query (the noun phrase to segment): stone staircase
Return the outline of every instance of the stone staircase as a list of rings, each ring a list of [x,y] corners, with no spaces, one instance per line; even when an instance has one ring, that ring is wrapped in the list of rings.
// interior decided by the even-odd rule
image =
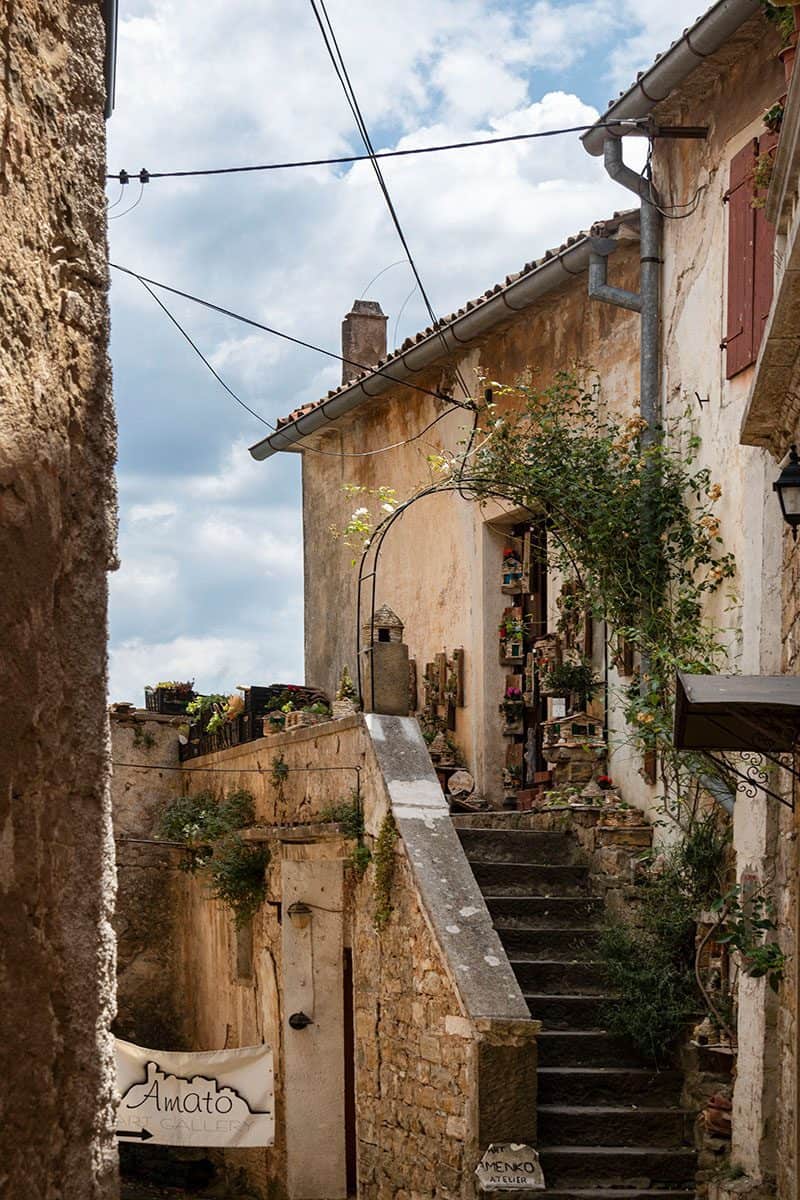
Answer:
[[[552,824],[552,814],[524,814],[530,827],[518,827],[518,815],[494,813],[454,816],[457,832],[533,1016],[544,1024],[538,1040],[538,1144],[548,1200],[693,1200],[696,1151],[691,1146],[691,1114],[679,1107],[682,1078],[680,1071],[654,1069],[640,1059],[634,1048],[603,1030],[599,1011],[606,996],[602,972],[592,952],[605,906],[602,896],[593,895],[593,885],[599,885],[586,861],[588,857],[573,829],[535,828]]]

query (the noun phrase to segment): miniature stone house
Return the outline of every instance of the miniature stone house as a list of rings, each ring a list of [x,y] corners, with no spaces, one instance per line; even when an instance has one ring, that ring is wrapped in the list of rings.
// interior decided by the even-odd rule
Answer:
[[[398,716],[407,716],[409,712],[409,657],[408,648],[403,641],[403,625],[396,613],[384,604],[362,627],[362,686],[365,711]]]

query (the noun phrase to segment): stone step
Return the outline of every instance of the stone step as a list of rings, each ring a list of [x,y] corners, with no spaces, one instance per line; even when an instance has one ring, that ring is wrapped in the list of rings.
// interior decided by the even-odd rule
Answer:
[[[694,1184],[695,1152],[687,1147],[673,1148],[653,1147],[539,1146],[539,1153],[546,1183],[554,1188],[594,1184],[623,1187],[632,1185],[645,1188],[662,1187],[670,1185],[688,1188]]]
[[[544,1030],[537,1036],[538,1062],[540,1067],[559,1066],[627,1066],[637,1067],[645,1065],[640,1054],[628,1039],[620,1038],[602,1030]]]
[[[510,961],[512,968],[523,992],[532,991],[560,995],[577,993],[582,995],[603,993],[607,988],[605,974],[601,964],[580,959],[573,961],[533,959],[529,960],[513,957]]]
[[[539,863],[548,865],[573,863],[579,854],[579,846],[576,839],[563,832],[503,829],[457,828],[457,833],[467,856],[485,861]]]
[[[528,896],[500,897],[486,897],[487,907],[494,921],[507,926],[516,925],[540,928],[544,926],[567,928],[581,927],[601,916],[603,909],[602,899],[587,896],[573,897],[551,897],[533,894]]]
[[[595,948],[600,931],[598,926],[580,927],[565,929],[548,927],[530,928],[497,924],[495,928],[507,953],[513,957],[529,955],[552,959],[573,959],[583,955],[590,959],[596,957]]]
[[[683,1190],[670,1189],[612,1188],[582,1188],[552,1189],[548,1187],[543,1191],[530,1194],[541,1200],[697,1200],[694,1188]],[[498,1200],[507,1200],[507,1193],[495,1193],[490,1194]]]
[[[677,1105],[683,1080],[682,1074],[674,1070],[659,1071],[647,1068],[632,1068],[541,1067],[538,1071],[538,1103],[585,1106],[628,1103],[640,1106],[657,1107]]]
[[[470,858],[469,862],[476,880],[485,896],[523,896],[533,894],[547,896],[574,896],[583,894],[587,888],[589,868],[581,865],[569,865],[531,864],[523,862],[506,862],[484,861]]]
[[[537,1107],[537,1135],[540,1142],[553,1145],[637,1146],[674,1147],[691,1142],[693,1114],[676,1107],[575,1106],[548,1104]]]
[[[525,990],[525,998],[532,1017],[542,1021],[544,1028],[550,1030],[565,1029],[588,1030],[602,1030],[603,1026],[601,1008],[611,997],[607,994],[581,994],[559,995]]]

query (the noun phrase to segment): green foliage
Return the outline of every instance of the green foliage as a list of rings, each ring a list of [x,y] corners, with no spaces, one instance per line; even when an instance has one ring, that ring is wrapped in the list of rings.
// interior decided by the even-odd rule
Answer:
[[[136,749],[143,749],[148,750],[153,748],[155,744],[155,738],[149,730],[143,729],[141,725],[135,724],[133,727],[133,744]]]
[[[304,706],[302,711],[305,712],[316,715],[325,716],[330,716],[331,712],[330,706],[320,701],[318,701],[313,704]]]
[[[339,823],[345,837],[359,838],[363,835],[364,829],[363,812],[357,795],[353,790],[348,800],[343,800],[322,810],[319,817],[322,821]]]
[[[373,855],[374,869],[373,895],[374,901],[374,926],[379,931],[384,929],[390,918],[393,908],[391,898],[395,867],[395,845],[398,834],[392,814],[388,813],[382,823],[375,843]]]
[[[355,702],[358,698],[358,692],[347,665],[345,663],[342,670],[336,694],[336,699],[340,701],[350,700]]]
[[[543,675],[541,681],[542,687],[546,692],[574,694],[578,696],[581,708],[586,708],[593,694],[600,686],[600,682],[595,676],[591,666],[588,662],[582,660],[576,663],[566,662],[555,665]]]
[[[269,849],[263,844],[245,843],[239,835],[231,834],[216,847],[207,869],[211,887],[211,895],[224,903],[232,910],[236,927],[241,928],[251,919],[266,898],[266,886],[265,871],[270,859]]]
[[[776,941],[767,941],[767,936],[777,930],[774,902],[763,890],[747,891],[737,884],[714,903],[712,909],[720,914],[719,920],[725,931],[715,939],[720,943],[727,944],[740,954],[744,973],[751,978],[766,978],[773,991],[777,992],[785,974],[786,956]]]
[[[779,101],[766,110],[763,116],[763,122],[765,127],[771,132],[778,133],[782,125],[785,111],[783,103]]]
[[[177,797],[166,804],[159,815],[159,832],[169,840],[185,842],[194,852],[186,868],[194,873],[202,872],[211,883],[211,895],[225,902],[232,910],[238,928],[249,920],[263,901],[265,894],[264,870],[269,861],[269,851],[265,846],[245,843],[236,832],[255,823],[255,798],[246,790],[236,789],[219,799],[209,790],[190,796]]]
[[[761,6],[767,19],[775,25],[784,45],[789,44],[794,30],[793,8],[789,6],[781,6],[772,4],[769,0],[760,0]]]
[[[199,723],[201,727],[201,732],[208,732],[208,724],[213,716],[221,714],[227,702],[228,697],[221,694],[210,694],[206,695],[198,695],[186,705],[186,715],[195,722]]]
[[[644,877],[636,920],[611,922],[600,937],[599,949],[608,984],[617,995],[603,1006],[603,1018],[613,1032],[632,1041],[641,1052],[660,1066],[668,1061],[678,1036],[701,1004],[694,973],[696,913],[718,895],[725,868],[728,834],[719,824],[715,812],[696,821],[685,838],[672,848]]]
[[[273,786],[278,790],[282,792],[283,786],[289,774],[289,767],[285,762],[283,752],[273,757],[272,761],[270,779]]]
[[[361,879],[365,873],[372,859],[372,854],[368,847],[360,841],[353,849],[349,857],[349,864],[355,872],[357,877]]]
[[[470,457],[453,457],[439,486],[447,491],[457,477],[461,491],[480,501],[496,498],[548,513],[548,565],[571,581],[570,606],[607,621],[616,634],[637,648],[648,663],[648,676],[627,693],[626,713],[633,741],[643,750],[654,748],[677,762],[672,746],[672,718],[676,670],[711,674],[725,655],[717,630],[703,621],[703,603],[736,573],[733,557],[725,552],[714,507],[722,492],[707,470],[695,464],[700,440],[676,420],[652,437],[640,417],[619,418],[604,401],[597,383],[589,385],[578,370],[560,372],[551,387],[493,385],[493,401],[479,407],[483,435]]]

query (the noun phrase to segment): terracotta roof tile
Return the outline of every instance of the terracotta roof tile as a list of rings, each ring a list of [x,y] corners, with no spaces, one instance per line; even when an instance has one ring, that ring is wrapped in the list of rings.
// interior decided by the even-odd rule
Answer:
[[[466,302],[461,308],[405,339],[399,347],[376,363],[368,365],[370,370],[387,366],[404,353],[428,338],[439,329],[445,327],[468,312],[472,312],[509,286],[561,254],[587,235],[585,230],[568,237],[560,246],[547,250],[538,258],[526,263],[521,270],[507,275],[503,283],[496,283],[479,296]],[[285,427],[307,414],[325,401],[348,389],[358,376],[329,391],[321,400],[304,404],[276,422],[277,428]],[[589,231],[595,235],[607,235],[616,231],[622,223],[637,214],[638,210],[615,211],[612,218],[596,222]]]

